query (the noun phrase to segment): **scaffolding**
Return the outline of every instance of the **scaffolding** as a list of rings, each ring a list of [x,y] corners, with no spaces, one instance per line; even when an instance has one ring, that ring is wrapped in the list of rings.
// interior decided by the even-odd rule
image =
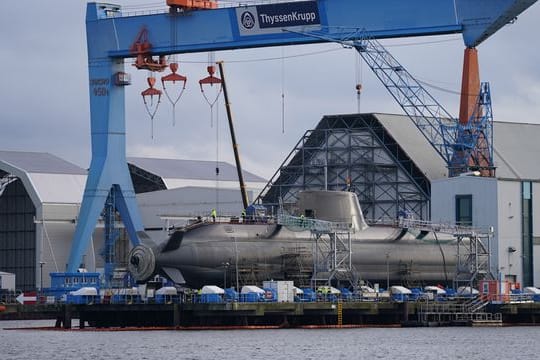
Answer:
[[[491,280],[495,278],[491,270],[490,245],[493,234],[491,227],[487,232],[473,227],[451,224],[436,224],[425,221],[406,218],[399,218],[399,226],[402,228],[414,229],[426,232],[442,233],[453,235],[457,242],[457,260],[456,271],[454,279],[454,287],[457,289],[461,287],[466,287],[475,288],[481,280]]]
[[[266,186],[257,200],[268,206],[288,208],[297,202],[299,192],[305,190],[348,190],[356,193],[362,206],[364,217],[369,224],[397,218],[400,211],[408,211],[417,218],[429,219],[430,181],[372,113],[347,115],[325,116],[315,129],[307,131],[298,142]]]
[[[295,248],[283,252],[281,256],[282,260],[281,269],[284,279],[295,281],[294,284],[299,287],[306,287],[310,286],[310,282],[313,275],[313,268],[311,264],[312,260],[312,251],[305,247],[296,246]]]
[[[472,232],[468,234],[461,234],[457,236],[457,259],[456,274],[454,280],[454,284],[455,288],[465,287],[476,288],[481,280],[493,280],[495,278],[491,271],[490,250],[490,244],[492,236],[492,232],[484,233],[480,233]]]
[[[278,219],[278,223],[294,231],[310,231],[312,243],[313,271],[311,279],[311,287],[316,288],[321,285],[325,285],[330,286],[333,281],[349,283],[354,289],[358,283],[358,276],[352,264],[352,240],[351,233],[354,230],[351,223],[334,222],[316,219],[279,214]]]

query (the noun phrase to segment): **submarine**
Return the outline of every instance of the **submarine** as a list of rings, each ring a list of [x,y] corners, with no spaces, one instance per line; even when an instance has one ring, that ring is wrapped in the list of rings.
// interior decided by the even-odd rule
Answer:
[[[195,288],[210,284],[226,286],[228,282],[234,286],[231,274],[227,283],[227,274],[249,273],[249,281],[253,284],[268,280],[290,280],[298,276],[286,264],[285,259],[302,255],[303,272],[313,275],[316,237],[333,236],[307,226],[298,226],[298,219],[309,224],[324,223],[340,225],[340,233],[349,240],[351,266],[358,278],[371,283],[445,283],[454,275],[457,259],[457,246],[455,238],[450,235],[400,227],[396,225],[366,225],[358,199],[354,192],[317,190],[300,192],[298,201],[294,208],[293,213],[302,215],[288,218],[296,220],[296,224],[279,217],[275,218],[262,215],[244,219],[232,218],[228,221],[194,220],[187,225],[173,230],[167,240],[160,244],[155,244],[148,240],[134,247],[128,255],[128,268],[136,282],[146,282],[158,274],[165,276],[177,284]]]

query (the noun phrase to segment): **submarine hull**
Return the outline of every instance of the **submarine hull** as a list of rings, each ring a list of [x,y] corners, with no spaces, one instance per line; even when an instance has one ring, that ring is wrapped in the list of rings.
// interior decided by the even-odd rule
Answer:
[[[165,244],[152,247],[141,245],[131,251],[130,269],[137,280],[144,281],[160,271],[177,282],[185,281],[187,285],[194,287],[211,284],[223,284],[225,278],[229,277],[228,284],[231,284],[231,275],[238,271],[243,279],[255,282],[271,279],[286,279],[308,274],[313,268],[313,251],[315,240],[310,231],[296,232],[278,224],[243,224],[203,223],[195,228],[177,231]],[[418,233],[391,226],[374,226],[352,234],[352,265],[360,278],[373,282],[385,282],[388,277],[391,282],[433,282],[444,281],[452,277],[456,263],[456,243],[446,235],[440,234],[436,237],[430,234],[420,237]],[[141,255],[146,252],[147,258]]]

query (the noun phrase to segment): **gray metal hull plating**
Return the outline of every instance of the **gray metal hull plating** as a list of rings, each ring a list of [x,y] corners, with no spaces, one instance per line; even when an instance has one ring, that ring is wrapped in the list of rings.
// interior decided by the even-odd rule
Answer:
[[[282,226],[273,224],[205,224],[185,232],[177,249],[167,249],[167,244],[163,244],[152,249],[155,258],[154,273],[164,269],[179,269],[188,285],[196,287],[206,284],[223,285],[225,273],[233,274],[236,268],[245,274],[250,273],[251,281],[259,281],[285,278],[284,269],[284,258],[296,254],[303,254],[302,259],[305,266],[309,269],[313,267],[312,252],[314,241],[309,231],[295,232]],[[371,282],[386,282],[388,277],[391,283],[404,282],[435,282],[451,279],[455,271],[456,259],[456,243],[450,236],[442,234],[429,234],[421,238],[417,234],[390,226],[373,226],[352,234],[352,261],[355,269],[360,277]],[[138,278],[136,269],[132,267],[132,273]],[[230,277],[226,283],[232,284]]]

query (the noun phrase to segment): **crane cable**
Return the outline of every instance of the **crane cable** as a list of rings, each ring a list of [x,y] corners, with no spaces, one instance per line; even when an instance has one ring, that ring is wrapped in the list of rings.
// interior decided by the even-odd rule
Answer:
[[[213,108],[214,106],[218,100],[223,90],[223,87],[220,80],[219,85],[220,83],[219,88],[215,97],[216,98],[209,98],[203,89],[201,84],[201,92],[204,98],[209,105],[210,107],[210,124],[212,128],[213,126],[213,121],[214,117],[213,112]],[[215,61],[215,52],[209,52],[208,55],[207,68],[210,69],[211,67],[215,67],[216,62]],[[210,77],[213,77],[213,73],[210,73]]]
[[[150,88],[143,92],[143,100],[144,106],[147,113],[150,118],[151,122],[151,139],[154,139],[154,119],[157,113],[159,106],[161,102],[161,92],[156,91],[156,95],[150,94],[150,102],[148,103],[145,97],[149,95],[144,95],[146,91],[154,89],[155,77],[152,71],[148,70],[148,81]],[[157,101],[154,106],[154,96],[157,96]],[[151,82],[152,78],[154,80]]]
[[[187,78],[180,76],[176,75],[176,69],[178,69],[178,60],[176,52],[175,54],[169,55],[168,59],[169,65],[173,73],[165,77],[162,77],[162,83],[163,91],[172,107],[172,126],[174,127],[176,123],[176,106],[186,89]],[[173,84],[179,79],[183,82],[182,88],[178,92],[176,96],[171,96],[170,89],[168,90],[165,85],[165,81],[171,81],[166,79],[171,76],[173,76]],[[171,39],[171,43],[175,46],[177,46],[177,23],[175,18],[171,16],[171,33],[170,35]],[[173,85],[173,90],[176,88]]]
[[[219,178],[220,169],[219,165],[220,143],[219,120],[219,101],[220,100],[216,99],[217,104],[216,111],[216,119],[215,123],[216,137],[216,156],[215,164],[216,186],[216,201],[215,208],[218,213],[220,212],[219,206],[220,202],[219,195],[219,187],[220,183]]]
[[[281,50],[281,56],[282,54],[281,61],[281,116],[282,134],[286,133],[285,132],[285,89],[284,91],[285,85],[285,49],[282,45]]]
[[[434,232],[434,235],[440,251],[442,257],[443,263],[443,268],[445,279],[446,286],[448,286],[448,275],[446,261],[445,255],[438,237],[436,232]]]
[[[355,69],[356,73],[355,78],[356,82],[355,86],[357,95],[357,112],[360,113],[361,111],[361,95],[363,83],[363,66],[362,59],[359,53],[357,52],[356,51],[355,58]]]

